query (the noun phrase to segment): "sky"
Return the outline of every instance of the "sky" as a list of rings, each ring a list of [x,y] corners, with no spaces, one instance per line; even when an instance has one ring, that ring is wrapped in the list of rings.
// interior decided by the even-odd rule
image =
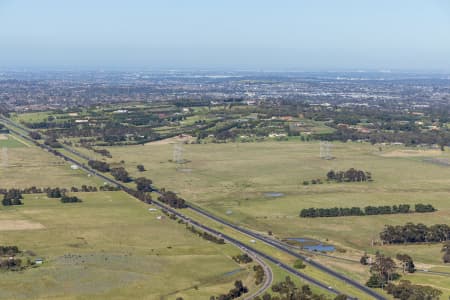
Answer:
[[[222,0],[62,0],[0,0],[0,68],[93,68],[180,69],[268,70],[320,71],[325,70],[393,70],[450,71],[450,0]]]

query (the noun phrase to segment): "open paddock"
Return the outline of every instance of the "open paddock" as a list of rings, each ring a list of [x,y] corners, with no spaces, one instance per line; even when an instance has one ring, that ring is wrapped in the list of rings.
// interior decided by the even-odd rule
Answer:
[[[279,238],[305,237],[317,239],[346,250],[345,254],[339,253],[335,255],[360,257],[364,251],[374,253],[378,250],[394,256],[400,252],[410,253],[417,263],[427,265],[431,268],[443,266],[439,246],[415,245],[410,248],[402,246],[382,246],[376,244],[380,233],[386,224],[402,225],[408,222],[421,223],[429,225],[440,223],[450,224],[450,167],[439,164],[429,163],[425,159],[450,159],[450,153],[446,151],[411,149],[400,146],[372,145],[365,143],[333,143],[331,150],[333,161],[319,158],[319,142],[288,141],[284,142],[240,143],[183,145],[183,156],[188,162],[180,166],[172,162],[173,145],[150,144],[146,146],[108,147],[116,161],[124,159],[126,168],[135,176],[145,176],[152,179],[157,186],[176,191],[184,198],[222,217],[264,233],[270,230]],[[432,213],[420,213],[351,217],[323,218],[299,218],[300,209],[312,207],[318,208],[409,204],[413,206],[417,203],[432,204],[439,211]],[[372,173],[374,182],[348,183],[330,183],[303,185],[303,181],[320,178],[324,180],[329,170],[346,170],[352,167]],[[143,164],[147,170],[141,173],[136,170],[136,164]],[[279,197],[267,197],[267,193],[275,192],[283,194]],[[179,172],[188,168],[191,172]]]
[[[186,230],[184,226],[166,218],[159,220],[155,217],[161,212],[149,213],[148,206],[121,192],[73,193],[83,199],[83,203],[63,204],[57,199],[50,199],[42,195],[26,195],[22,206],[8,207],[0,207],[0,225],[22,225],[21,230],[3,230],[0,236],[0,245],[16,245],[23,250],[31,250],[44,259],[44,265],[19,273],[15,272],[2,277],[0,284],[0,299],[28,299],[32,298],[73,299],[159,299],[162,295],[169,299],[174,299],[179,296],[183,296],[187,299],[205,299],[229,290],[236,279],[242,279],[250,286],[253,281],[253,272],[243,266],[239,266],[230,257],[240,252],[230,245],[218,245],[204,240]],[[234,271],[243,268],[239,273]]]

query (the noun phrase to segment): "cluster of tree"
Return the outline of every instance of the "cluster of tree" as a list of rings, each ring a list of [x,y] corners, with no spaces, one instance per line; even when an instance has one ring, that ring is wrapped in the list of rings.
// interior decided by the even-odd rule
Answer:
[[[161,193],[161,194],[158,198],[158,200],[166,204],[167,204],[171,207],[176,208],[186,208],[187,206],[184,199],[180,197],[177,196],[174,192],[170,191],[166,191],[162,188]]]
[[[82,202],[82,200],[75,196],[69,196],[63,195],[65,196],[62,196],[60,201],[63,203],[77,203]]]
[[[370,172],[362,171],[364,170],[359,170],[352,168],[349,169],[345,171],[338,171],[330,170],[326,175],[328,181],[345,182],[359,182],[370,181],[372,180],[372,176]]]
[[[121,188],[117,186],[112,186],[107,184],[99,187],[100,191],[119,191]]]
[[[62,148],[62,146],[60,142],[58,142],[56,138],[51,136],[47,138],[46,138],[44,142],[44,144],[51,147],[52,148]]]
[[[303,261],[304,260],[298,259],[294,262],[294,268],[298,269],[302,269],[306,268],[306,266]]]
[[[387,294],[391,294],[395,298],[404,300],[413,299],[439,299],[439,297],[442,293],[441,291],[430,286],[425,286],[412,284],[406,280],[401,280],[399,284],[389,283],[386,287]]]
[[[9,189],[4,195],[2,202],[2,205],[5,206],[17,205],[21,205],[24,203],[20,200],[24,198],[23,197],[21,191],[17,189]]]
[[[146,192],[134,190],[135,189],[125,188],[124,191],[130,195],[138,199],[143,202],[148,204],[152,203],[152,199],[150,194]]]
[[[314,294],[309,285],[303,285],[299,287],[287,276],[284,281],[273,284],[271,288],[272,290],[272,294],[266,293],[264,295],[255,297],[254,300],[282,300],[286,299],[293,300],[324,300],[329,299],[327,296],[323,295]],[[337,295],[333,300],[346,300],[348,297],[345,295]]]
[[[364,253],[364,255],[360,258],[360,262],[362,265],[366,265],[370,264],[370,257],[366,254],[368,253]]]
[[[30,137],[35,140],[38,140],[42,138],[41,134],[37,133],[39,132],[34,131],[30,131],[29,134]]]
[[[119,167],[117,168],[112,168],[111,170],[111,174],[115,179],[126,183],[132,181],[132,180],[130,177],[128,172],[123,167]]]
[[[151,185],[153,183],[151,179],[148,179],[144,177],[141,177],[137,178],[133,181],[136,183],[136,187],[138,191],[149,192],[150,192],[153,190]]]
[[[82,185],[81,188],[78,188],[73,186],[70,190],[72,192],[96,192],[98,191],[97,187],[93,186]],[[100,189],[102,188],[101,186]]]
[[[430,226],[425,225],[420,223],[416,224],[412,223],[408,223],[402,226],[398,225],[399,226],[386,225],[384,229],[380,234],[380,237],[382,241],[389,244],[412,243],[442,242],[445,241],[450,240],[450,227],[445,224],[438,224]]]
[[[29,258],[24,266],[22,259],[16,257],[17,254],[18,256],[21,252],[17,246],[0,246],[0,270],[17,271],[24,270],[27,266],[32,264]]]
[[[208,233],[208,232],[198,230],[194,225],[190,226],[187,224],[186,223],[186,228],[190,231],[196,234],[206,240],[213,242],[217,244],[225,244],[225,243],[224,239]]]
[[[396,259],[400,261],[402,266],[403,273],[407,272],[408,273],[413,273],[416,271],[415,266],[413,260],[410,255],[404,254],[400,254],[400,253],[396,255]]]
[[[393,259],[382,254],[377,252],[374,260],[370,267],[370,271],[371,275],[369,279],[366,284],[368,287],[375,288],[383,288],[389,281],[394,280],[399,278],[399,274],[395,273],[396,268],[396,264]]]
[[[89,160],[88,163],[88,165],[92,168],[101,172],[109,172],[110,170],[110,166],[108,163],[101,161],[93,160]]]
[[[426,212],[433,212],[437,210],[430,204],[425,205],[423,204],[416,204],[415,207],[415,212],[423,213]]]
[[[93,148],[92,150],[96,153],[97,153],[103,156],[110,158],[112,158],[112,156],[110,152],[106,149],[97,149]]]
[[[247,254],[245,253],[243,254],[237,255],[232,257],[233,260],[240,264],[245,264],[250,263],[254,260]]]
[[[301,183],[304,185],[309,185],[310,183],[314,185],[317,184],[322,184],[324,183],[322,179],[318,178],[319,179],[311,179],[310,181],[306,180],[305,180]]]
[[[20,258],[12,257],[7,257],[9,258],[1,259],[0,260],[0,270],[17,271],[23,270],[26,267],[22,266],[22,261]]]
[[[211,295],[210,300],[229,300],[238,298],[242,296],[243,294],[248,293],[248,288],[244,286],[241,280],[237,280],[234,284],[234,288],[230,290],[227,294],[223,294],[219,296],[212,296]]]
[[[99,154],[105,157],[112,158],[112,156],[108,149],[97,149],[91,146],[88,139],[80,139],[80,145],[86,148],[87,149]]]
[[[46,191],[47,195],[47,197],[52,198],[60,198],[64,195],[66,191],[61,189],[57,187],[58,188],[51,188]]]
[[[443,262],[446,263],[450,263],[450,241],[446,241],[443,245],[442,249],[440,250],[444,253],[443,258]]]
[[[19,253],[20,253],[19,248],[16,246],[0,246],[0,256],[13,256]]]
[[[262,266],[258,264],[253,266],[253,270],[255,273],[255,284],[258,285],[262,283],[264,279],[265,275],[265,274],[264,270]]]
[[[333,208],[312,208],[302,209],[300,213],[300,217],[307,217],[311,218],[318,217],[329,217],[352,216],[379,215],[386,214],[402,214],[414,212],[410,210],[410,205],[406,204],[399,204],[401,205],[385,206],[367,206],[362,209],[360,207],[342,208],[335,207]],[[415,212],[422,213],[433,212],[437,210],[431,205],[416,204],[415,207]]]
[[[144,165],[140,164],[139,163],[136,167],[139,172],[144,172],[145,170],[145,169]]]

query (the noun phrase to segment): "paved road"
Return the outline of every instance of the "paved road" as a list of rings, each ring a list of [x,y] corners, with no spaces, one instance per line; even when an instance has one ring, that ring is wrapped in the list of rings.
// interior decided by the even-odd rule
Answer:
[[[187,222],[200,228],[203,230],[208,232],[217,236],[218,235],[231,244],[240,249],[254,259],[258,264],[262,266],[265,274],[264,282],[259,288],[259,289],[250,295],[243,299],[252,299],[257,296],[265,292],[272,285],[273,279],[273,274],[272,270],[268,264],[263,260],[255,253],[251,249],[245,248],[245,245],[231,238],[226,235],[220,234],[216,231],[209,228],[197,222],[191,220],[187,217],[172,209],[160,203],[153,203],[162,209],[169,211],[171,213],[176,214],[180,218]],[[80,163],[62,154],[61,156],[66,160],[76,164],[87,172],[92,173],[111,183],[112,184],[124,187],[119,183],[91,169],[84,166]],[[11,128],[9,128],[10,131],[28,141],[33,142],[33,140],[17,131]],[[81,154],[69,148],[65,149],[76,155],[81,155]],[[41,145],[41,148],[48,151],[51,148],[45,145]],[[26,131],[26,129],[18,127],[21,129]]]
[[[250,256],[263,267],[265,275],[264,282],[262,286],[256,291],[250,295],[246,295],[243,299],[244,300],[251,300],[258,296],[262,294],[268,289],[270,288],[273,282],[273,276],[272,269],[261,259],[257,256],[250,252],[246,253]]]
[[[375,299],[384,300],[386,298],[358,282],[335,271],[311,259],[292,250],[284,244],[280,242],[238,226],[220,218],[192,204],[188,204],[188,208],[199,214],[254,238],[290,255],[303,260],[312,266],[332,276],[361,291]],[[276,264],[287,271],[295,275],[332,293],[339,294],[339,291],[326,285],[319,281],[309,276],[254,248],[246,245],[239,241],[233,238],[188,218],[183,215],[178,211],[168,207],[161,203],[153,201],[155,205],[170,212],[183,219],[188,220],[194,225],[214,234],[221,236],[226,240],[246,251],[252,252]],[[111,179],[79,162],[74,159],[63,154],[59,155],[66,160],[78,165],[86,171],[95,175],[112,184],[120,187],[127,191],[127,187],[115,180]],[[88,160],[86,156],[66,146],[65,149],[75,155]],[[4,122],[19,128],[26,132],[30,131],[14,123],[8,119],[2,118]],[[31,138],[18,132],[9,127],[9,129],[14,133],[29,141],[34,142]],[[53,149],[40,143],[40,147],[48,151]]]
[[[360,283],[337,272],[313,260],[308,257],[290,249],[290,248],[283,243],[260,234],[254,232],[245,228],[240,227],[234,224],[215,216],[208,212],[196,206],[189,204],[188,207],[196,212],[217,222],[227,226],[247,235],[257,240],[261,241],[278,249],[288,254],[297,258],[301,259],[312,266],[317,268],[322,271],[336,278],[376,299],[387,299],[381,295],[380,295],[371,289]]]

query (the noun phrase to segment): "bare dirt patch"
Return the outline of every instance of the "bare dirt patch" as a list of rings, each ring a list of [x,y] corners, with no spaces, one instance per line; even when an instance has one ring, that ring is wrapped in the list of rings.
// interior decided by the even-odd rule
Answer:
[[[4,134],[0,134],[0,140],[8,140],[8,136]]]
[[[411,157],[430,156],[438,156],[442,155],[442,151],[441,151],[437,149],[428,149],[424,150],[397,150],[382,154],[381,156],[388,157]]]
[[[426,162],[443,166],[450,166],[450,161],[448,159],[442,158],[428,158],[423,160],[425,162]]]
[[[0,231],[24,230],[31,230],[42,229],[46,227],[40,223],[26,220],[0,220]]]
[[[176,143],[180,142],[183,143],[189,143],[194,140],[194,137],[193,137],[189,135],[182,135],[178,136],[161,140],[147,143],[144,145],[164,145]]]

